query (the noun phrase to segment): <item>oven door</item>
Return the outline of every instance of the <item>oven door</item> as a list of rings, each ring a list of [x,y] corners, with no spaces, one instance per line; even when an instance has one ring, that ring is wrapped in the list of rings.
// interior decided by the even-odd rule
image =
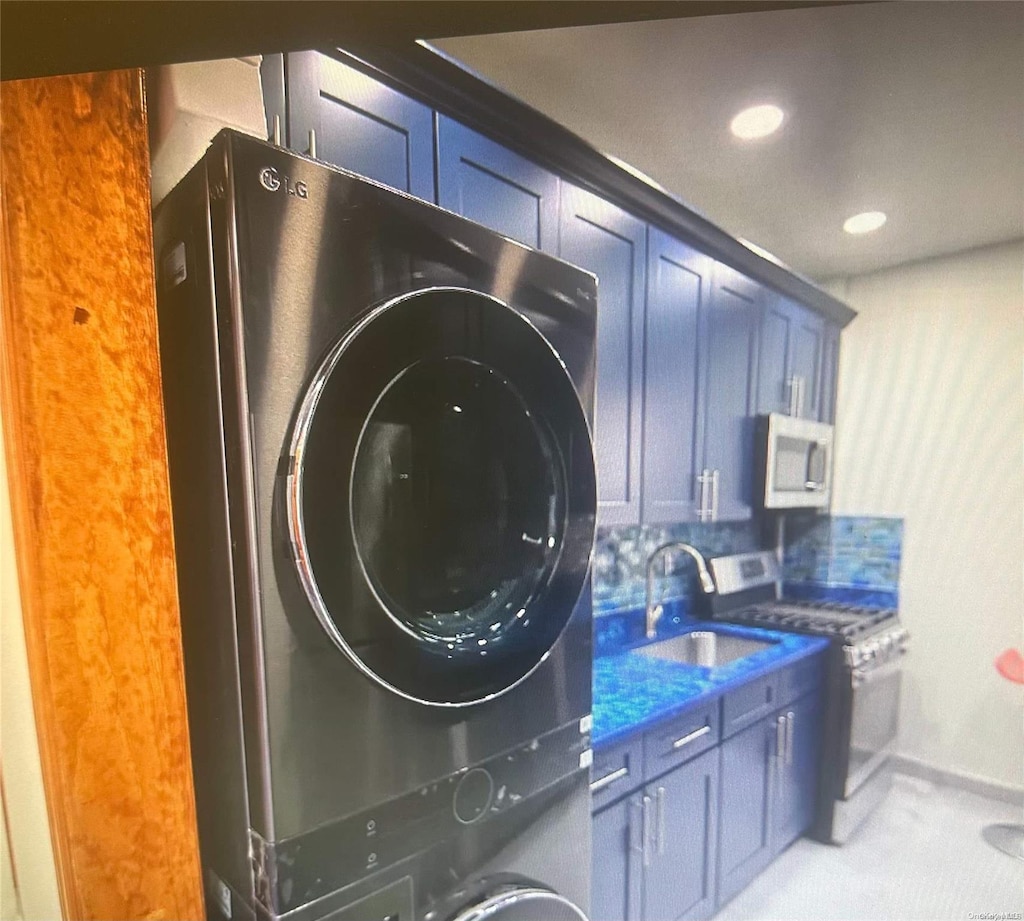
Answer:
[[[892,753],[897,736],[902,674],[901,656],[851,677],[851,692],[848,712],[849,722],[849,745],[843,792],[843,799],[849,799],[867,781]]]

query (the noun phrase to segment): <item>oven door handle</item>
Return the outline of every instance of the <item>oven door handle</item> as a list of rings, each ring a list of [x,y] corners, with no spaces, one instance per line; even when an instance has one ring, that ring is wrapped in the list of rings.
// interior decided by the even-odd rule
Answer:
[[[902,659],[907,650],[901,649],[896,656],[880,665],[867,667],[857,666],[852,669],[851,676],[851,683],[854,688],[888,676],[902,669]]]

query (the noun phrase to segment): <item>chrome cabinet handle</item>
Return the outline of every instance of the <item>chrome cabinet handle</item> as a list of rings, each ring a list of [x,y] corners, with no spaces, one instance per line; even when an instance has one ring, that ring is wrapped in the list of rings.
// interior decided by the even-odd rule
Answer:
[[[798,385],[797,390],[797,411],[796,415],[799,417],[803,417],[805,408],[805,396],[806,380],[802,375],[797,377],[797,381]]]
[[[665,787],[658,787],[656,793],[657,819],[657,854],[660,856],[665,853]]]
[[[713,523],[718,520],[719,508],[719,472],[718,468],[711,471],[711,510],[710,519]]]
[[[798,383],[799,379],[797,375],[793,375],[788,378],[787,383],[789,394],[789,401],[788,414],[791,416],[798,416]]]
[[[691,742],[710,733],[712,728],[706,724],[674,741],[671,746],[673,750],[678,750]]]
[[[644,841],[644,830],[643,819],[644,815],[642,802],[632,798],[629,801],[629,809],[630,813],[628,826],[629,842],[630,850],[642,854],[645,852]],[[633,817],[633,810],[640,812],[640,822],[635,821]],[[640,841],[639,846],[636,842],[635,830],[639,827],[640,833]]]
[[[785,755],[785,716],[779,715],[776,719],[776,757],[780,760],[784,761]]]
[[[697,475],[698,491],[698,508],[697,506],[698,521],[705,522],[708,511],[707,488],[710,478],[709,471],[705,468]]]
[[[650,862],[651,858],[649,845],[650,841],[651,822],[650,811],[651,797],[644,795],[643,799],[642,814],[642,860],[644,868],[650,866]]]
[[[317,149],[316,134],[314,129],[309,129],[308,140],[308,156],[313,159],[316,159],[317,155]]]
[[[629,767],[622,767],[590,783],[590,788],[591,794],[596,793],[606,788],[629,774]]]
[[[795,715],[793,711],[789,711],[786,716],[785,745],[785,764],[788,766],[792,765],[793,759],[793,750],[794,728]]]

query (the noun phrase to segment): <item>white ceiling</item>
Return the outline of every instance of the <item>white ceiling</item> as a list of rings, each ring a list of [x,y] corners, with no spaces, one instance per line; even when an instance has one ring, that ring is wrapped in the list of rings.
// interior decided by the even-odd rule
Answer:
[[[907,2],[757,12],[438,40],[431,42],[499,86],[573,130],[596,147],[631,164],[729,232],[764,247],[801,274],[817,279],[833,278],[1024,236],[1024,4]],[[743,106],[773,101],[788,113],[780,132],[765,140],[740,142],[729,133],[729,121]],[[889,222],[877,233],[852,238],[840,229],[845,217],[864,210],[886,211]]]

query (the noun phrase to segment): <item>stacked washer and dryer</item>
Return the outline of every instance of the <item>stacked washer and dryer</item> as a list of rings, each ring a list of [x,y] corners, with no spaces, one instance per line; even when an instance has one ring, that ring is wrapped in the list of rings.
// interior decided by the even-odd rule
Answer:
[[[223,131],[204,158],[159,207],[155,221],[160,335],[191,740],[207,909],[209,917],[349,921],[580,921],[589,903],[591,644],[589,564],[595,525],[595,479],[590,427],[594,387],[596,283],[593,277],[440,209],[257,140]]]

